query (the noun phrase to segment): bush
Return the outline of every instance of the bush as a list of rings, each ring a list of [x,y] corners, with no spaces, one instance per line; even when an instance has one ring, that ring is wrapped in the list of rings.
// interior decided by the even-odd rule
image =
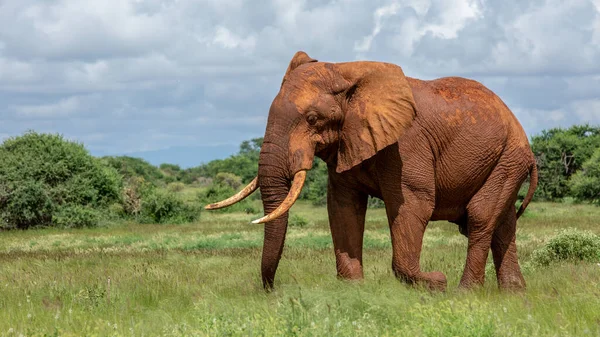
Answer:
[[[193,184],[199,187],[207,187],[212,185],[213,183],[213,179],[211,178],[203,177],[199,177],[194,181],[190,183]]]
[[[52,214],[54,210],[54,205],[43,184],[35,181],[27,180],[10,192],[7,193],[6,202],[2,210],[1,216],[4,223],[9,225],[9,227],[15,227],[21,229],[26,229],[33,226],[50,226],[52,223]]]
[[[262,138],[256,138],[249,141],[245,141],[241,143],[238,154],[228,157],[230,158],[213,160],[205,164],[180,171],[180,180],[188,184],[194,183],[199,177],[214,178],[221,172],[228,172],[242,178],[242,183],[249,183],[257,175],[259,155],[263,140]]]
[[[125,156],[106,156],[101,158],[101,159],[106,165],[111,167],[118,171],[124,178],[129,179],[135,177],[141,177],[148,182],[155,185],[159,184],[165,177],[162,171],[157,167],[140,158]]]
[[[171,185],[164,189],[159,188],[146,181],[143,177],[133,177],[128,180],[123,190],[122,205],[112,205],[113,211],[120,211],[124,216],[132,218],[138,222],[147,224],[152,223],[162,224],[167,223],[177,224],[196,221],[200,216],[200,207],[185,203],[176,193],[172,191],[173,187]]]
[[[185,188],[185,184],[184,184],[180,182],[172,182],[167,185],[167,190],[174,193],[183,191]]]
[[[582,168],[582,166],[600,146],[600,127],[587,125],[575,125],[567,129],[557,128],[542,131],[541,134],[533,136],[531,140],[531,148],[536,157],[538,168],[539,183],[535,194],[536,198],[539,198],[552,201],[559,201],[568,196],[572,196],[569,180],[572,176]]]
[[[143,198],[141,205],[141,218],[138,220],[142,223],[156,223],[160,224],[169,223],[178,224],[196,221],[199,217],[201,211],[199,207],[187,204],[173,193],[171,192],[158,189],[155,189]]]
[[[78,205],[67,205],[59,208],[53,215],[53,222],[56,227],[65,228],[76,228],[93,227],[97,225],[100,217],[98,211],[90,208]]]
[[[575,198],[580,201],[587,200],[600,205],[600,148],[597,148],[592,157],[584,163],[581,170],[579,171],[571,178],[570,183],[571,190]]]
[[[116,170],[103,164],[100,160],[91,156],[82,144],[65,140],[59,135],[28,132],[21,136],[9,138],[0,145],[0,208],[1,226],[7,228],[29,228],[35,226],[62,226],[67,222],[72,222],[79,226],[96,226],[97,219],[81,209],[102,209],[119,200],[122,181]],[[75,216],[76,211],[79,215]]]
[[[231,188],[236,191],[242,187],[242,178],[231,173],[225,172],[220,172],[215,176],[214,183],[215,183],[222,186],[227,186]]]
[[[162,172],[165,177],[165,181],[169,180],[174,181],[176,181],[180,180],[180,177],[182,173],[181,167],[179,165],[164,163],[159,166],[161,172]]]
[[[296,214],[293,214],[289,217],[288,222],[288,226],[293,227],[304,227],[309,224],[309,221],[305,218],[301,216]]]
[[[594,234],[588,231],[581,231],[571,228],[562,231],[545,245],[535,250],[532,256],[534,264],[543,266],[547,266],[554,262],[563,261],[577,261],[600,262],[600,236]]]

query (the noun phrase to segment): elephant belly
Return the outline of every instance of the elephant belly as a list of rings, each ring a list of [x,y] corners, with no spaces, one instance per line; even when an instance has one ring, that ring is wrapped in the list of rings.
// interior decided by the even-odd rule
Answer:
[[[436,202],[432,220],[439,220],[458,221],[466,214],[466,207],[470,200],[484,184],[487,178],[497,163],[503,151],[505,138],[501,133],[482,133],[487,136],[482,138],[481,133],[465,132],[456,136],[452,143],[448,145],[444,152],[437,158],[435,167],[436,175]]]

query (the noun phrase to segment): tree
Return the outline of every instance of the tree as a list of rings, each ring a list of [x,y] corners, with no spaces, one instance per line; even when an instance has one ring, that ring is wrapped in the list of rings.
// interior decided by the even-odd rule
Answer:
[[[210,178],[215,178],[218,173],[224,172],[233,174],[242,178],[242,182],[245,184],[249,183],[257,174],[258,170],[258,162],[263,138],[254,138],[249,141],[245,141],[241,143],[238,153],[225,159],[214,160],[199,166],[185,170],[182,174],[182,178],[185,183],[193,183],[201,177]]]
[[[580,200],[587,200],[600,205],[600,146],[594,153],[591,158],[582,165],[582,169],[573,175],[570,182],[571,191],[573,192],[574,197]]]
[[[159,168],[149,163],[143,159],[134,157],[124,156],[106,156],[101,158],[105,163],[115,169],[127,179],[135,177],[143,177],[148,182],[155,184],[164,179],[164,175]]]
[[[255,138],[248,141],[243,141],[240,146],[239,155],[247,157],[258,162],[260,152],[263,142],[263,138],[261,137],[259,138]]]
[[[73,227],[92,226],[97,224],[100,210],[119,200],[122,183],[121,178],[115,169],[105,165],[98,159],[91,156],[82,144],[65,140],[61,135],[41,134],[32,131],[20,136],[7,139],[0,146],[0,214],[1,226],[11,228],[28,228],[34,226],[50,226]]]
[[[583,164],[590,158],[596,149],[600,147],[600,127],[593,127],[586,124],[573,126],[568,129],[557,128],[542,131],[541,135],[532,137],[532,149],[535,155],[538,168],[539,182],[536,196],[540,197],[547,200],[559,200],[569,195],[570,191],[569,178],[576,172],[581,169]]]

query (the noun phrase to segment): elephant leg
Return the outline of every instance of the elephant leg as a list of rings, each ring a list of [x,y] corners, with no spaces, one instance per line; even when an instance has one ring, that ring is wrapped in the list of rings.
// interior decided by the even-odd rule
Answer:
[[[404,192],[403,202],[399,205],[394,205],[397,198],[393,198],[393,201],[386,200],[386,208],[390,225],[393,253],[392,268],[396,276],[401,280],[409,284],[423,284],[433,290],[438,290],[445,291],[447,283],[445,275],[439,271],[429,272],[422,272],[420,269],[420,257],[424,232],[433,211],[434,206],[432,202],[418,199],[409,192]]]
[[[483,222],[473,222],[469,224],[470,230],[468,240],[467,257],[462,277],[460,282],[459,287],[468,289],[477,286],[483,286],[485,279],[485,267],[491,243],[492,231],[487,227],[492,227],[494,226],[487,221]]]
[[[365,194],[350,188],[345,187],[343,184],[336,184],[330,177],[328,185],[327,204],[330,225],[335,253],[337,273],[338,277],[345,279],[363,279],[362,255],[364,227],[368,196]]]
[[[513,203],[503,214],[502,221],[498,226],[494,232],[491,245],[493,258],[497,276],[498,286],[502,289],[514,289],[512,290],[524,289],[526,286],[518,261],[516,243],[516,211]]]
[[[497,201],[502,188],[502,184],[500,180],[501,175],[493,172],[489,179],[468,204],[467,209],[468,218],[467,222],[468,240],[467,257],[459,287],[467,289],[483,285],[485,280],[485,268],[495,227],[498,220]]]
[[[501,256],[505,256],[507,251],[509,252],[508,258],[513,258],[511,254],[510,242],[514,240],[511,236],[510,231],[514,236],[514,228],[510,223],[515,221],[514,215],[514,203],[518,186],[514,177],[518,172],[500,165],[493,170],[485,183],[468,204],[467,209],[468,248],[466,262],[460,284],[460,288],[470,288],[483,285],[485,280],[485,268],[489,252],[493,240],[495,249],[495,259],[499,260]],[[507,270],[515,267],[507,260]],[[501,242],[509,244],[503,248]],[[507,214],[512,211],[512,218]],[[516,246],[514,250],[516,260]],[[503,273],[505,268],[501,268]]]

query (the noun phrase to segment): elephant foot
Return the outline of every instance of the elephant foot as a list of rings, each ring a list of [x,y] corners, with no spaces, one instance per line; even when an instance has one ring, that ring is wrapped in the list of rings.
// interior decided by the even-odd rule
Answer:
[[[427,289],[431,291],[435,291],[444,292],[447,287],[447,280],[445,275],[441,272],[437,271],[431,272],[421,272],[417,275],[413,277],[398,273],[395,273],[397,277],[404,282],[414,285],[422,285]]]
[[[273,291],[274,289],[274,281],[272,280],[267,280],[263,279],[263,288],[265,292],[269,293]]]
[[[347,253],[338,253],[336,256],[336,260],[337,274],[339,278],[347,280],[361,280],[364,278],[363,269],[360,260],[356,258],[350,258]]]
[[[524,278],[519,272],[518,274],[498,275],[498,285],[501,290],[512,291],[517,291],[515,292],[521,291],[526,289],[526,284]]]
[[[275,274],[268,271],[263,271],[262,276],[262,282],[264,291],[268,293],[272,292],[274,290],[274,286]]]
[[[445,276],[442,272],[435,271],[433,272],[423,272],[420,278],[420,282],[424,284],[429,290],[433,291],[437,291],[444,292],[447,286],[447,280]]]

